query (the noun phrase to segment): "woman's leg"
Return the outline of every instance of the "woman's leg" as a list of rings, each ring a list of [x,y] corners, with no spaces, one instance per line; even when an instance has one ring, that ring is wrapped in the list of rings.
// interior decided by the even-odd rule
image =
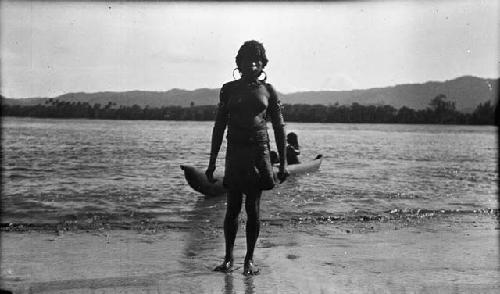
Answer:
[[[245,202],[245,208],[247,215],[246,234],[247,248],[247,252],[245,257],[244,268],[244,274],[247,275],[257,274],[259,270],[253,265],[253,255],[257,239],[258,239],[260,228],[260,200],[262,191],[253,191],[255,192],[248,193]]]
[[[234,244],[238,229],[238,217],[241,210],[242,200],[242,193],[235,191],[229,191],[227,198],[227,204],[226,215],[224,221],[224,233],[226,244],[226,252],[225,259],[229,260],[233,260],[233,252]]]
[[[233,252],[234,244],[238,229],[238,217],[241,210],[242,200],[242,193],[237,191],[229,191],[227,195],[227,204],[226,213],[224,221],[225,252],[224,262],[213,270],[226,272],[231,270],[233,263]]]

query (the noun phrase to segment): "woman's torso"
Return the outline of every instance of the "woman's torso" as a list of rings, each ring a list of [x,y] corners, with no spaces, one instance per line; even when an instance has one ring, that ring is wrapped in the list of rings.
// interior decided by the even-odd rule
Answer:
[[[229,118],[228,121],[228,141],[232,143],[268,142],[266,118],[266,111],[269,104],[270,94],[265,84],[261,82],[249,85],[239,80],[231,83],[232,85],[227,89]]]

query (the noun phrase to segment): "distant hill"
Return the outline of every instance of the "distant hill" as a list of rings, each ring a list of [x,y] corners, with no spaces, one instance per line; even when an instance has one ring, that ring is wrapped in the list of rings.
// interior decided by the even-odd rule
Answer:
[[[192,91],[179,89],[172,89],[168,91],[136,91],[114,92],[107,92],[85,93],[81,92],[64,94],[50,99],[68,102],[87,102],[90,104],[94,104],[98,103],[104,105],[109,102],[113,102],[119,105],[131,106],[135,104],[142,106],[158,107],[175,105],[182,106],[188,106],[193,102],[197,105],[208,105],[218,103],[219,89],[204,89],[197,89]],[[2,101],[7,104],[28,105],[44,104],[49,98],[30,98],[12,99],[6,98]]]
[[[472,112],[479,103],[483,103],[489,100],[496,104],[498,101],[498,89],[499,79],[487,79],[468,76],[442,82],[437,82],[433,81],[422,84],[407,84],[397,85],[393,87],[377,88],[363,90],[341,91],[330,92],[326,91],[322,91],[300,92],[286,95],[283,103],[295,104],[299,103],[316,104],[333,104],[337,102],[341,105],[355,102],[365,105],[371,104],[380,105],[390,105],[398,108],[405,106],[415,109],[425,109],[429,104],[430,100],[440,94],[446,95],[449,100],[455,102],[457,110],[464,112]]]
[[[443,94],[456,103],[457,110],[464,112],[472,112],[477,105],[491,100],[495,105],[498,101],[498,89],[499,79],[487,79],[469,76],[465,76],[442,82],[433,81],[421,84],[404,84],[391,87],[344,91],[307,91],[288,94],[279,94],[283,104],[320,104],[327,105],[332,104],[349,105],[355,102],[364,105],[372,104],[377,105],[391,105],[397,108],[405,106],[415,109],[423,109],[427,107],[430,100],[439,94]],[[69,93],[52,98],[60,101],[75,102],[87,102],[91,104],[99,103],[104,105],[111,101],[117,104],[130,106],[136,104],[142,106],[158,107],[175,105],[182,106],[189,106],[192,102],[196,105],[213,105],[217,103],[219,98],[219,89],[210,89],[204,88],[191,91],[179,89],[172,89],[164,92],[154,91],[101,92],[93,93]],[[2,103],[13,105],[30,105],[43,104],[50,98],[26,98],[16,99],[2,98]]]

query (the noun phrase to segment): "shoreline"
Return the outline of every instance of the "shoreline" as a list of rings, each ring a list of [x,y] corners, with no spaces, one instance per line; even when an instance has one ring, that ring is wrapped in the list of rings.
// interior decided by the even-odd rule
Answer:
[[[58,231],[36,230],[1,232],[2,249],[1,288],[16,293],[77,293],[145,293],[338,293],[464,292],[495,293],[500,290],[499,246],[498,241],[500,229],[497,215],[450,216],[426,219],[420,222],[387,221],[312,223],[263,222],[254,260],[261,270],[261,275],[246,278],[241,274],[245,247],[244,219],[241,223],[235,246],[236,271],[231,274],[214,273],[211,269],[222,260],[224,244],[221,224],[208,231],[206,226],[193,226],[186,228],[135,231],[131,230]]]
[[[188,215],[185,219],[179,218],[175,221],[164,221],[158,220],[153,217],[132,219],[103,219],[102,217],[70,216],[63,217],[58,220],[42,220],[34,222],[11,221],[0,220],[0,232],[23,232],[34,231],[47,232],[60,231],[89,232],[107,230],[133,230],[138,232],[147,231],[180,230],[189,229],[195,224],[213,225],[216,221],[224,218],[223,211],[202,216],[195,210],[195,215]],[[444,220],[454,218],[487,217],[500,218],[500,209],[484,208],[482,209],[456,209],[452,210],[438,209],[394,209],[377,214],[362,212],[331,214],[308,214],[291,216],[283,218],[261,218],[261,225],[295,226],[303,224],[336,224],[341,225],[351,223],[401,223],[414,226],[419,223],[436,220]],[[245,221],[243,212],[240,217],[240,221]],[[215,224],[215,227],[221,227],[221,224]]]

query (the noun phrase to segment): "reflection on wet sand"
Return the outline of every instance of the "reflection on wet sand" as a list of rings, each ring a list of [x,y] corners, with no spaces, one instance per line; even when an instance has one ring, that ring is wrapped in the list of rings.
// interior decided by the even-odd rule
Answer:
[[[224,279],[224,284],[223,293],[226,294],[230,294],[241,293],[241,291],[236,291],[234,285],[234,279],[233,274],[225,274]],[[244,277],[243,280],[244,285],[245,289],[245,294],[254,294],[256,293],[254,283],[254,278],[250,276],[248,277]]]
[[[232,294],[236,293],[234,287],[234,277],[231,275],[233,274],[225,274],[224,279],[224,286],[223,293],[226,294]]]
[[[214,256],[214,252],[205,252],[208,250],[212,251],[217,247],[217,253],[223,253],[223,245],[217,240],[217,236],[222,233],[222,225],[225,212],[225,206],[226,198],[222,197],[211,198],[199,197],[196,202],[191,212],[185,218],[187,221],[186,225],[189,229],[186,239],[183,251],[184,255],[182,260],[180,261],[184,266],[187,273],[200,270],[209,271],[213,269],[219,261],[219,255]]]
[[[253,277],[245,277],[244,283],[245,285],[245,294],[252,294],[256,293],[254,284],[254,280]]]
[[[54,281],[41,283],[35,283],[30,285],[29,293],[49,293],[53,294],[58,293],[66,293],[70,292],[73,294],[86,293],[101,294],[124,293],[132,293],[157,294],[162,293],[159,286],[158,280],[150,278],[138,277],[122,277],[118,278],[93,279],[81,280]]]

